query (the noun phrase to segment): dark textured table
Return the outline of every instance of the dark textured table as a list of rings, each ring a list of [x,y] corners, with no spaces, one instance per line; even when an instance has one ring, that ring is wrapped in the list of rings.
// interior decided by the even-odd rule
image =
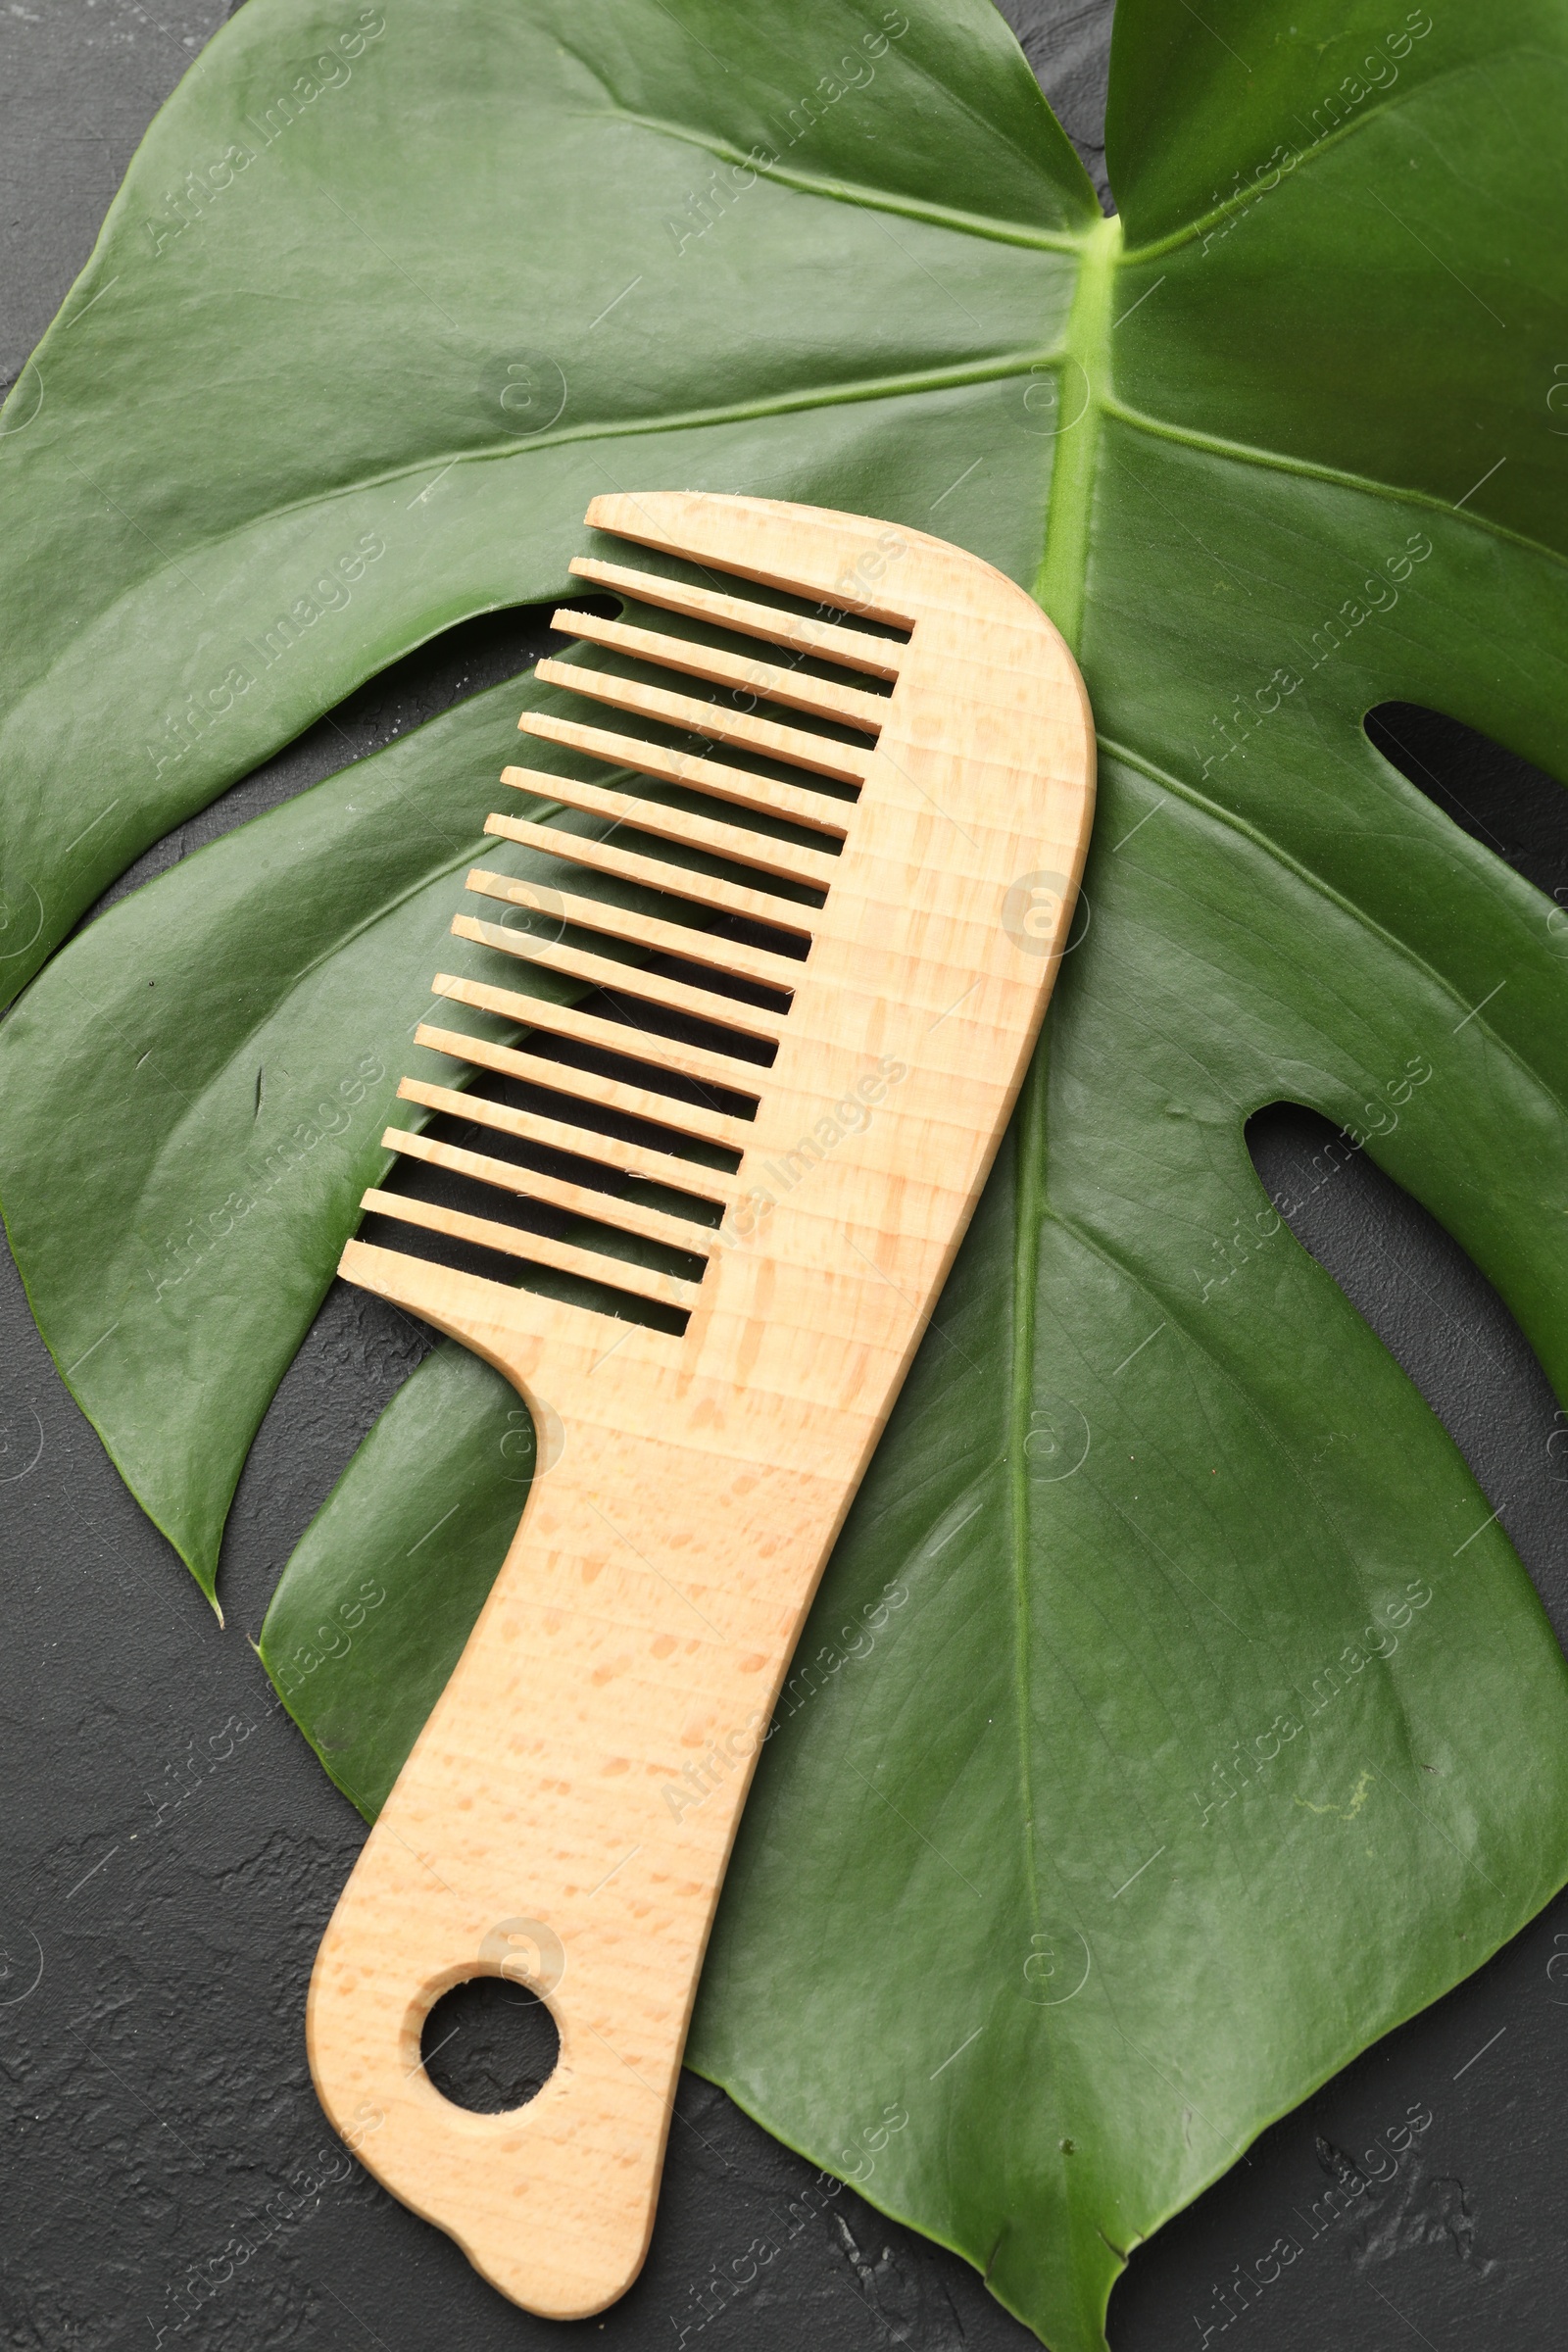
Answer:
[[[191,2342],[218,2352],[379,2345],[383,2352],[524,2352],[599,2332],[625,2352],[657,2347],[1003,2352],[1034,2341],[993,2304],[968,2266],[898,2229],[768,2138],[710,2085],[684,2078],[653,2253],[641,2281],[605,2319],[567,2330],[514,2310],[478,2279],[449,2240],[397,2206],[335,2143],[317,2106],[304,2060],[302,2001],[315,1947],[363,1833],[279,1708],[249,1645],[289,1549],[425,1343],[403,1317],[335,1287],[272,1405],[240,1487],[222,1560],[226,1633],[121,1483],[51,1365],[8,1259],[0,1270],[0,2115],[5,2146],[3,2344],[25,2352],[92,2352]],[[1280,2352],[1558,2346],[1568,2275],[1568,1898],[1439,2006],[1380,2045],[1264,2136],[1228,2178],[1136,2256],[1111,2304],[1115,2352],[1228,2342]],[[1311,1114],[1284,1104],[1252,1122],[1253,1157],[1296,1227],[1420,1386],[1456,1439],[1568,1640],[1568,1425],[1511,1319],[1469,1262],[1412,1202]],[[0,381],[12,381],[88,253],[99,220],[151,115],[228,10],[211,0],[41,0],[0,15],[0,151],[5,159]],[[381,679],[141,861],[122,890],[473,689],[513,675],[548,642],[540,615],[521,612],[468,624]],[[1381,744],[1464,827],[1546,890],[1568,885],[1568,804],[1557,786],[1428,714],[1391,710]],[[1090,168],[1099,173],[1108,9],[1014,3],[1008,12]],[[465,2066],[503,2063],[475,2020]]]

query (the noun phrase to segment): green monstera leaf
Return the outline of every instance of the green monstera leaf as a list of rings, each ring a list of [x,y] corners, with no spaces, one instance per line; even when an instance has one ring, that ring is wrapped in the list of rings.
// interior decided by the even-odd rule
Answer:
[[[969,2260],[1057,2352],[1094,2352],[1125,2254],[1348,2057],[1473,1970],[1568,1878],[1568,1692],[1563,1662],[1519,1563],[1427,1406],[1263,1197],[1243,1141],[1251,1111],[1286,1097],[1342,1121],[1470,1250],[1568,1398],[1564,959],[1551,909],[1379,758],[1361,720],[1388,698],[1432,705],[1560,770],[1568,507],[1553,439],[1568,255],[1551,163],[1568,84],[1568,8],[1469,11],[1122,0],[1107,126],[1118,218],[1106,221],[1007,32],[980,0],[770,0],[740,19],[711,0],[391,0],[360,15],[250,0],[154,126],[82,280],[6,407],[6,956],[20,985],[129,858],[384,662],[468,612],[561,592],[588,495],[611,486],[737,488],[863,511],[955,538],[1032,586],[1078,650],[1102,729],[1102,807],[1079,930],[1015,1124],[828,1575],[763,1753],[709,1956],[690,2056],[778,2134]],[[524,688],[477,700],[149,884],[55,956],[0,1032],[0,1193],[42,1329],[134,1490],[211,1589],[225,1501],[270,1392],[331,1276],[504,745]],[[287,1570],[263,1651],[330,1771],[373,1812],[479,1602],[523,1496],[528,1445],[502,1384],[442,1348],[390,1405]],[[273,1115],[299,1156],[263,1194]]]

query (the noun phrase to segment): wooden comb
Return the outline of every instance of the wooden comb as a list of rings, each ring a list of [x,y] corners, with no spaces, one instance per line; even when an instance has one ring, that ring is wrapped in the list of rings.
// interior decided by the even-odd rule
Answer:
[[[1061,639],[1026,594],[977,558],[929,536],[851,515],[743,497],[668,493],[596,498],[587,523],[682,561],[667,576],[578,559],[573,573],[703,628],[699,636],[563,612],[555,625],[612,653],[730,691],[710,700],[602,667],[542,662],[537,674],[620,712],[715,742],[747,765],[592,724],[525,713],[528,733],[698,797],[710,811],[512,768],[505,778],[612,823],[603,838],[493,815],[486,830],[663,898],[657,919],[601,897],[555,896],[562,940],[458,917],[454,931],[612,993],[619,1019],[440,975],[438,995],[529,1026],[534,1053],[424,1026],[416,1037],[440,1054],[548,1090],[550,1116],[409,1079],[400,1093],[578,1171],[575,1180],[402,1130],[384,1141],[452,1174],[588,1220],[589,1245],[391,1192],[367,1193],[367,1209],[544,1269],[547,1295],[353,1239],[339,1270],[477,1350],[520,1391],[539,1432],[539,1461],[518,1531],[465,1651],[366,1843],[320,1946],[309,1997],[310,2064],[329,2118],[392,2193],[448,2231],[505,2295],[556,2319],[592,2315],[628,2287],[646,2256],[679,2062],[705,1945],[752,1767],[818,1577],[934,1304],[1008,1117],[1063,949],[1092,818],[1095,734],[1081,677]],[[420,2062],[423,2020],[445,1991],[481,1974],[509,1975],[545,1998],[561,2034],[557,2068],[530,2103],[502,2114],[469,2113],[439,2094]],[[476,869],[467,887],[492,902],[538,903],[537,887]],[[775,602],[687,583],[675,570],[763,584]],[[686,1213],[633,1204],[626,1184],[655,1184]]]

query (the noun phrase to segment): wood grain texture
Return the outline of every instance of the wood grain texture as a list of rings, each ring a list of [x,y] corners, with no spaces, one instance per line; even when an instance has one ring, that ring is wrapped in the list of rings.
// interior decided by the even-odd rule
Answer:
[[[520,1050],[463,1035],[434,1024],[422,1023],[415,1030],[415,1043],[431,1049],[443,1056],[542,1087],[561,1089],[568,1080],[573,1098],[635,1117],[662,1121],[670,1131],[742,1152],[750,1139],[750,1124],[720,1111],[658,1095],[586,1069],[574,1068],[567,1075],[560,1063]]]
[[[543,889],[538,883],[477,867],[470,869],[465,885],[469,892],[551,915],[558,921],[588,925],[602,936],[676,954],[686,959],[793,993],[800,968],[793,958],[663,921],[642,912],[631,913],[607,902],[584,899],[570,893]]]
[[[601,530],[908,631],[907,645],[589,560],[573,567],[639,600],[805,651],[896,678],[864,773],[821,909],[765,899],[811,940],[767,1068],[623,1029],[615,1042],[647,1065],[643,1084],[621,1088],[678,1133],[703,1132],[659,1086],[662,1072],[691,1071],[757,1098],[755,1121],[710,1112],[743,1152],[721,1226],[687,1230],[708,1260],[681,1337],[351,1241],[341,1271],[467,1344],[511,1379],[549,1437],[516,1538],[463,1656],[369,1837],[319,1949],[308,2015],[311,2064],[327,2114],[389,2189],[450,2232],[501,2290],[533,2311],[564,2319],[597,2312],[631,2283],[648,2246],[676,2073],[706,1939],[754,1761],[821,1568],[933,1307],[1007,1117],[1056,972],[1088,839],[1095,741],[1083,685],[1065,646],[1026,594],[962,550],[871,520],[743,498],[669,493],[596,499],[587,519]],[[561,2033],[561,2061],[536,2099],[510,2114],[471,2114],[442,2099],[419,2065],[422,2020],[445,1989],[485,1972],[512,1974],[547,1998]],[[439,993],[602,1045],[595,1017],[440,976]],[[454,1054],[503,1071],[529,1056],[422,1029],[443,1058],[418,1075],[446,1084]],[[715,899],[681,867],[639,858],[672,916]],[[616,1084],[538,1060],[562,1092],[562,1121]],[[606,1193],[589,1195],[608,1223],[648,1233],[650,1216]],[[561,853],[559,831],[503,829]]]
[[[845,781],[862,782],[871,754],[862,747],[843,745],[836,738],[758,719],[749,713],[710,703],[546,658],[536,664],[535,675],[545,682],[564,686],[616,709],[693,730],[720,742],[747,749]],[[528,713],[527,731],[543,736],[553,731],[541,713]],[[750,691],[757,695],[765,672],[760,666],[750,682]]]
[[[770,664],[718,650],[697,641],[683,640],[563,608],[554,613],[551,625],[560,633],[677,669],[716,684],[739,688],[752,699],[762,698],[823,717],[838,718],[868,733],[879,733],[887,712],[882,698],[780,664]]]
[[[537,850],[547,857],[574,860],[589,869],[653,889],[678,889],[681,896],[699,905],[747,917],[806,936],[811,935],[804,906],[737,882],[692,870],[673,874],[667,865],[643,853],[624,850],[613,843],[573,834],[494,811],[486,819],[484,831]],[[522,771],[507,769],[503,780],[510,781]],[[563,780],[552,776],[552,786]]]
[[[830,887],[838,869],[830,855],[759,834],[731,818],[712,819],[573,778],[551,777],[552,797],[586,813],[605,816],[660,839],[737,858],[781,878],[804,881],[821,890]],[[531,730],[563,745],[613,760],[621,757],[620,739],[599,731],[528,713]],[[525,790],[538,790],[538,778],[509,767],[502,780]],[[701,789],[701,763],[693,760],[678,780],[689,788]]]
[[[608,586],[660,609],[701,619],[803,653],[814,655],[878,677],[893,678],[899,674],[903,648],[837,625],[761,608],[753,602],[589,558],[576,558],[567,568],[592,584]]]

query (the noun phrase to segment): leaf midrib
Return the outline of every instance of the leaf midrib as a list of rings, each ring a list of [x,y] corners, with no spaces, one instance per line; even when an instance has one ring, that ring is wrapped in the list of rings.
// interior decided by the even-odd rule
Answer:
[[[1098,403],[1103,415],[1151,437],[1164,439],[1243,465],[1316,480],[1400,505],[1417,506],[1450,519],[1459,514],[1463,521],[1560,565],[1568,564],[1568,553],[1473,510],[1463,509],[1430,491],[1412,485],[1392,483],[1325,463],[1203,432],[1197,428],[1171,422],[1120,400],[1108,387]]]
[[[1048,1031],[1043,1031],[1024,1081],[1016,1119],[1011,1363],[1006,1460],[1014,1626],[1013,1663],[1018,1770],[1025,1827],[1024,1869],[1030,1918],[1041,1926],[1032,1786],[1028,1496],[1025,1446],[1029,1432],[1040,1242],[1046,1210]],[[1081,628],[1087,563],[1089,522],[1102,394],[1108,387],[1110,296],[1123,227],[1114,215],[1090,231],[1066,327],[1065,355],[1081,368],[1087,388],[1085,412],[1054,439],[1042,562],[1032,593],[1075,651]]]
[[[779,166],[763,166],[726,140],[701,132],[668,119],[648,115],[612,103],[604,111],[605,117],[668,136],[771,181],[819,198],[886,212],[995,242],[1066,253],[1082,253],[1097,231],[1093,220],[1082,232],[1048,230],[906,196],[859,181],[847,180]],[[587,110],[580,110],[587,120],[598,119]]]
[[[1409,83],[1399,96],[1363,109],[1350,121],[1315,140],[1298,153],[1293,171],[1352,138],[1372,122],[1396,113],[1412,100],[1447,80],[1474,71],[1474,61],[1466,58],[1440,72]],[[1126,248],[1126,262],[1142,264],[1164,257],[1196,239],[1212,225],[1271,192],[1254,186],[1244,187],[1184,225],[1147,243]],[[1520,55],[1538,55],[1542,52],[1521,50]]]
[[[1043,1177],[1046,1147],[1047,1032],[1043,1031],[1026,1076],[1014,1127],[1015,1215],[1013,1257],[1012,1343],[1005,1463],[1014,1626],[1013,1658],[1015,1727],[1024,1830],[1023,1860],[1029,1917],[1038,1929],[1042,1920],[1037,1877],[1030,1706],[1031,1625],[1029,1580],[1028,1500],[1024,1449],[1029,1428],[1040,1238],[1046,1211]]]
[[[1061,397],[1067,397],[1067,368],[1076,365],[1084,377],[1086,396],[1084,412],[1055,435],[1047,511],[1045,543],[1033,592],[1076,654],[1081,630],[1088,561],[1090,514],[1101,418],[1110,392],[1110,315],[1112,290],[1123,232],[1119,216],[1103,219],[1087,240],[1063,338]]]

